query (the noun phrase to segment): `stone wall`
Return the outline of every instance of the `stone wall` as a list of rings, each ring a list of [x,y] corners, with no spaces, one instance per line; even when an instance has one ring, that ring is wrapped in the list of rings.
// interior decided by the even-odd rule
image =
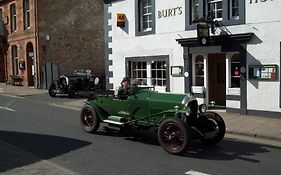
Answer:
[[[104,75],[105,71],[104,56],[104,35],[103,26],[104,28],[103,19],[103,0],[59,0],[61,1],[53,0],[38,0],[38,4],[39,50],[41,60],[41,64],[45,62],[51,62],[59,65],[60,74],[70,74],[76,69],[90,69],[94,75]]]

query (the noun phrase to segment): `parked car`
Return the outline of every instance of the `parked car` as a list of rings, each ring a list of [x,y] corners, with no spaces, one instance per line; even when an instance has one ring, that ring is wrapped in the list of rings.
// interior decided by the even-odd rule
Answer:
[[[226,127],[223,118],[218,114],[214,112],[207,112],[205,103],[198,106],[196,98],[191,94],[184,94],[162,93],[154,91],[154,88],[142,87],[132,87],[127,98],[118,98],[118,96],[110,94],[100,95],[93,95],[89,97],[81,111],[80,118],[81,125],[84,131],[88,133],[95,133],[99,129],[100,123],[106,123],[109,130],[120,131],[124,129],[138,130],[146,130],[154,128],[157,133],[158,140],[163,149],[169,153],[174,154],[180,154],[186,151],[193,139],[200,139],[203,143],[210,144],[215,144],[221,141],[225,134]]]
[[[104,84],[103,77],[94,76],[89,72],[83,71],[79,70],[81,71],[76,71],[71,75],[68,76],[62,75],[50,85],[48,90],[50,97],[54,97],[58,94],[66,94],[71,98],[75,96],[79,91],[88,91],[92,90],[103,89],[104,88]]]

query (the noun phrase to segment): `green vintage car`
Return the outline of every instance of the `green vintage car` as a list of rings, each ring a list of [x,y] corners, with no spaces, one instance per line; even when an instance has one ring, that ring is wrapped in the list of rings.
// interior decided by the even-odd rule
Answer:
[[[81,125],[84,130],[89,133],[95,133],[99,129],[100,123],[106,123],[109,130],[120,131],[124,129],[145,130],[155,128],[159,142],[165,151],[172,154],[180,154],[186,151],[193,139],[199,139],[204,143],[211,144],[215,144],[222,140],[225,134],[225,124],[221,116],[214,112],[206,112],[206,105],[203,104],[199,106],[195,97],[191,94],[185,94],[163,93],[156,92],[153,88],[145,87],[135,87],[130,89],[129,95],[125,98],[120,98],[112,93],[101,95],[91,95],[82,109],[80,119]]]

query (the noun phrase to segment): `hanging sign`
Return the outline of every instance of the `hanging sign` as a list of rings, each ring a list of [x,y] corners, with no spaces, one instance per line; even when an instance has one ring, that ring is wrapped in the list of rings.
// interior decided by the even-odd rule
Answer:
[[[117,13],[117,26],[120,27],[125,27],[125,18],[126,18],[125,14],[121,13]]]

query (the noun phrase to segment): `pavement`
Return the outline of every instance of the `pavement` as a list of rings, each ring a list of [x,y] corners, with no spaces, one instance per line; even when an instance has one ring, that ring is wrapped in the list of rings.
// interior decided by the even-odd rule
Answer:
[[[235,113],[228,113],[224,110],[216,110],[223,118],[225,122],[226,126],[226,134],[231,137],[231,135],[236,135],[248,137],[255,139],[265,139],[264,144],[267,140],[268,142],[277,143],[280,147],[281,143],[281,118],[273,118],[256,116],[248,115],[242,115]],[[0,140],[0,146],[1,144],[0,153],[0,175],[5,175],[3,174],[15,175],[19,174],[23,175],[38,174],[46,175],[61,174],[61,175],[68,174],[78,174],[76,173],[53,164],[47,161],[34,161],[39,158],[28,156],[23,150],[19,150],[11,145],[4,143]],[[5,95],[21,97],[30,96],[40,94],[46,94],[49,92],[44,89],[36,89],[28,87],[7,85],[3,83],[0,83],[0,94]],[[80,98],[65,102],[52,103],[50,105],[76,110],[80,110],[86,100]],[[7,171],[2,172],[3,166],[5,167],[2,162],[3,158],[7,158],[8,160],[4,162],[14,161],[25,162],[23,161],[32,162],[36,162],[36,163],[24,165],[14,169]],[[12,161],[10,157],[17,157],[17,159],[12,158]],[[50,169],[52,171],[46,171],[46,169]]]

